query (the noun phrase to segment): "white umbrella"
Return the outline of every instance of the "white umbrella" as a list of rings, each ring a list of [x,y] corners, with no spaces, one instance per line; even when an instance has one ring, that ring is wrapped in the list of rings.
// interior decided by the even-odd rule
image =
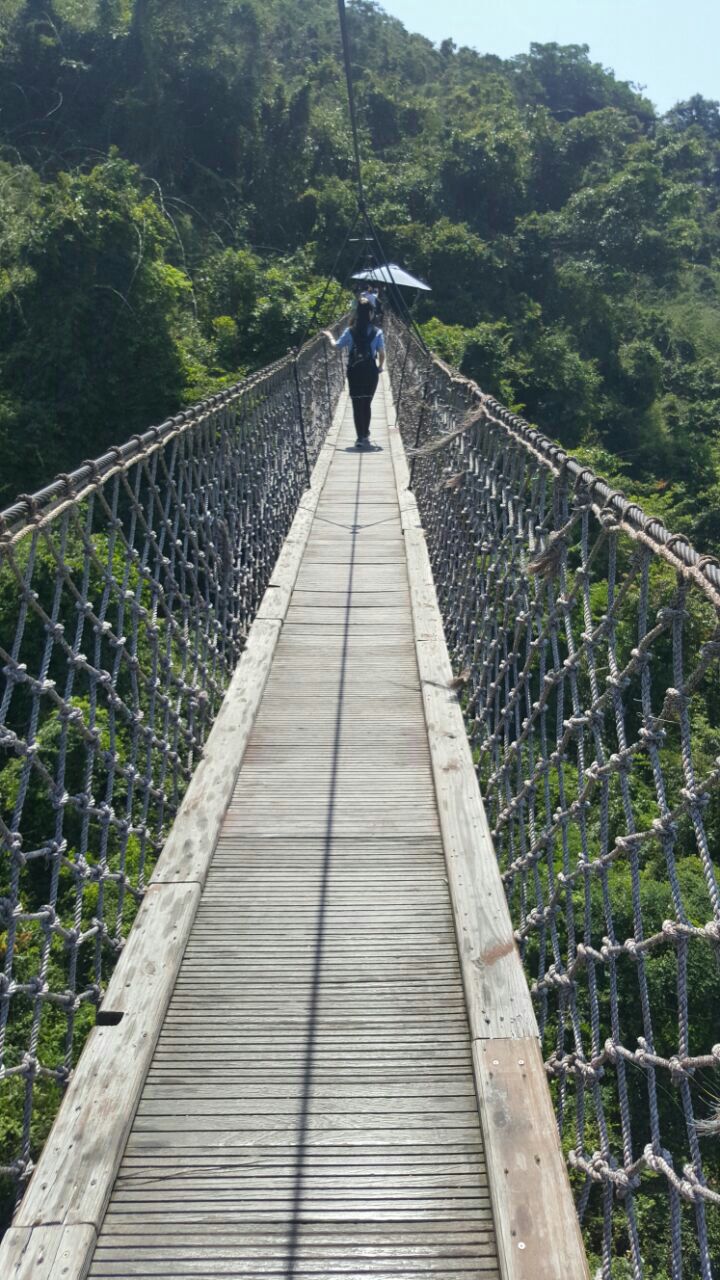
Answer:
[[[366,269],[353,275],[352,279],[372,282],[393,283],[397,285],[425,291],[432,291],[429,286],[394,263],[388,263],[383,265]]]

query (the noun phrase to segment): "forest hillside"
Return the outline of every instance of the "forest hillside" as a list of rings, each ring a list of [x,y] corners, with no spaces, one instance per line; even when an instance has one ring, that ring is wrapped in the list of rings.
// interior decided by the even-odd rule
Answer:
[[[356,207],[335,0],[0,0],[0,503],[11,499],[285,350],[304,330]],[[705,548],[720,542],[720,109],[698,96],[660,117],[640,92],[594,62],[586,46],[537,45],[507,61],[411,34],[373,2],[354,0],[350,17],[368,197],[387,250],[434,286],[417,313],[430,345],[493,393],[575,451]],[[341,280],[352,266],[352,252],[337,269]]]

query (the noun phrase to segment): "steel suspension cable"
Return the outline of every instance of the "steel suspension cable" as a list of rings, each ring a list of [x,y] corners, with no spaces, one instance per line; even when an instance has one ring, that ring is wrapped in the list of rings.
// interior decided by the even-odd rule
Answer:
[[[350,41],[345,0],[338,0],[338,10],[341,34],[343,55],[356,174],[358,205],[359,213],[363,218],[377,251],[378,257],[388,273],[391,296],[400,315],[406,324],[415,334],[425,354],[429,356],[429,351],[420,331],[390,271],[387,258],[374,223],[368,211],[363,181],[356,106],[353,86],[350,53]]]
[[[324,302],[331,284],[336,278],[336,274],[340,261],[361,216],[361,210],[358,209],[338,251],[330,273],[328,274],[323,292],[316,301],[312,314],[305,328],[298,346],[303,346],[311,329]]]
[[[338,10],[342,41],[343,55],[347,89],[356,173],[359,211],[366,216],[366,207],[360,153],[356,111],[350,60],[350,45],[345,4],[344,0],[338,0]]]
[[[392,278],[392,273],[388,265],[388,260],[376,227],[366,210],[365,218],[375,242],[381,261],[385,266],[391,282],[392,295],[398,308],[399,312],[407,327],[413,331],[425,354],[429,357],[430,353],[420,330],[398,286]]]

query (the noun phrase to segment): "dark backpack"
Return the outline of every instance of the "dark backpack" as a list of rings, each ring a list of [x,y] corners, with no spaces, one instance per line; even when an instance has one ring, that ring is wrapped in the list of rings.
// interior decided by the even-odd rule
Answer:
[[[378,377],[378,371],[372,351],[372,343],[377,335],[378,331],[374,326],[370,326],[362,339],[358,340],[354,334],[351,348],[349,354],[347,368],[349,387],[351,396],[361,396],[372,395],[377,385]]]

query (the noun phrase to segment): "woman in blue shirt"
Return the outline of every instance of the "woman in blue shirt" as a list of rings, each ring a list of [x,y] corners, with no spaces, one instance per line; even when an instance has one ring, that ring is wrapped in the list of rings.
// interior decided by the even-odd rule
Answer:
[[[368,295],[361,295],[353,321],[336,342],[328,332],[327,336],[337,349],[349,348],[347,373],[358,447],[362,447],[369,441],[372,399],[378,386],[379,372],[383,367],[385,358],[385,346],[383,332],[372,323],[374,312]]]

